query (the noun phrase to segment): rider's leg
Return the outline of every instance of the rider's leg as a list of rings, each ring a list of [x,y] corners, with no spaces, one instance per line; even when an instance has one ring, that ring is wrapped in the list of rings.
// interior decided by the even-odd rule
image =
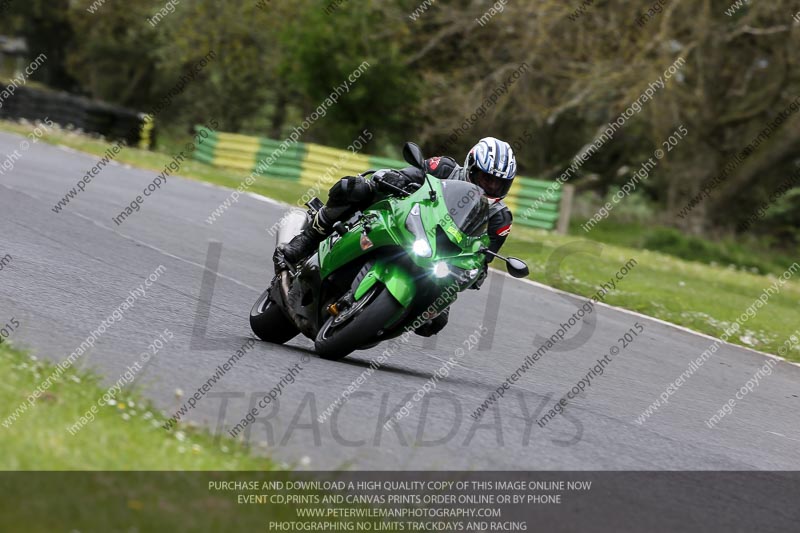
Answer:
[[[325,213],[326,208],[322,208],[316,215],[309,225],[299,234],[287,243],[280,247],[280,252],[285,260],[292,264],[296,264],[307,256],[311,255],[316,248],[331,232],[335,220],[331,220]],[[276,264],[278,261],[279,249],[275,251],[275,256]]]
[[[274,259],[277,266],[280,261],[280,255],[291,264],[296,264],[313,253],[321,241],[325,239],[333,230],[333,225],[337,222],[351,217],[357,210],[373,203],[375,196],[373,183],[360,177],[347,177],[340,180],[330,189],[328,202],[317,214],[311,224],[289,242],[276,251]]]

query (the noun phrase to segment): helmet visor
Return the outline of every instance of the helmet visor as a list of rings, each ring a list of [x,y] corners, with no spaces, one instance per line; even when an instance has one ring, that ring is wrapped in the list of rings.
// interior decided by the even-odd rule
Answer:
[[[496,177],[486,173],[478,169],[474,169],[471,176],[473,182],[481,188],[489,198],[496,199],[502,199],[507,195],[512,185],[513,181],[512,179],[505,179]]]

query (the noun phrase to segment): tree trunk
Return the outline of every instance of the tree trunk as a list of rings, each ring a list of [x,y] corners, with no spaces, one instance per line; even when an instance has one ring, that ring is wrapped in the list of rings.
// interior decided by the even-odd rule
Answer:
[[[286,119],[288,100],[286,93],[283,89],[279,89],[277,93],[277,97],[274,110],[271,121],[269,136],[274,139],[280,139],[282,135],[282,129]]]

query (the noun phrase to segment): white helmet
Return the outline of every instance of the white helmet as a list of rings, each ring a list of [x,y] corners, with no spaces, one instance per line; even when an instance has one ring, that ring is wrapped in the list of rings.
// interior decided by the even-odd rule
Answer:
[[[517,165],[513,150],[509,144],[493,137],[482,138],[470,151],[465,162],[468,180],[482,188],[488,198],[496,201],[505,197],[509,191],[516,175]]]

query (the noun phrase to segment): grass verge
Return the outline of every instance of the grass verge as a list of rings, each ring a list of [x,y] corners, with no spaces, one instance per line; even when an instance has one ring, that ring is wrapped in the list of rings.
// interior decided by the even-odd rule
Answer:
[[[573,235],[565,236],[516,226],[503,251],[529,261],[533,279],[582,296],[591,296],[632,257],[639,264],[606,298],[605,302],[718,337],[776,280],[784,262],[750,260],[743,265],[756,272],[735,265],[723,266],[716,264],[714,259],[742,258],[744,253],[740,249],[719,257],[710,253],[705,258],[709,264],[684,259],[665,253],[643,249],[649,243],[641,237],[643,229],[628,233],[613,228],[593,231],[591,235],[599,240]],[[784,285],[779,294],[771,297],[768,305],[760,309],[729,342],[775,354],[796,329],[800,319],[800,279],[794,278]],[[190,160],[178,172],[182,176],[233,188],[237,188],[248,175],[244,172],[216,168]],[[263,179],[254,184],[251,191],[295,205],[306,189],[299,183],[277,179]],[[101,156],[109,145],[105,141],[59,130],[54,130],[43,138],[48,143],[59,144]],[[118,157],[118,161],[159,172],[172,159],[171,152],[150,152],[127,147]],[[20,124],[0,122],[0,129],[26,135],[31,128]],[[547,266],[563,254],[559,276],[547,275]],[[800,349],[796,348],[785,357],[800,362]],[[574,251],[598,246],[600,255]],[[610,243],[621,235],[629,236],[620,244]],[[171,142],[170,146],[180,147],[188,138]],[[670,244],[659,241],[658,246]]]
[[[216,439],[204,430],[181,426],[177,431],[167,432],[161,426],[165,421],[159,411],[137,396],[123,391],[111,405],[101,406],[95,420],[73,436],[67,430],[108,391],[108,387],[102,387],[98,376],[69,369],[31,407],[9,426],[0,425],[0,470],[44,470],[51,471],[74,470],[226,470],[255,471],[276,470],[276,465],[271,460],[254,456],[241,443],[228,439]],[[21,404],[27,402],[30,394],[55,370],[55,366],[2,344],[0,348],[0,398],[2,422]]]
[[[73,436],[66,430],[107,392],[96,375],[69,369],[10,428],[0,424],[0,511],[6,531],[44,532],[65,531],[264,531],[272,521],[287,523],[314,521],[299,514],[298,508],[367,509],[365,505],[338,502],[328,499],[332,493],[314,489],[285,490],[316,501],[265,499],[285,491],[270,489],[263,483],[317,480],[313,474],[278,469],[272,460],[252,455],[243,444],[228,438],[215,438],[205,430],[181,426],[178,431],[165,432],[163,415],[140,397],[123,391],[111,405],[102,406],[94,421]],[[40,361],[4,343],[0,345],[0,400],[2,421],[56,369],[52,363]],[[340,524],[356,520],[376,523],[372,518],[347,518],[346,514],[326,516],[325,523]],[[257,483],[256,488],[226,488],[219,483],[235,482]]]

